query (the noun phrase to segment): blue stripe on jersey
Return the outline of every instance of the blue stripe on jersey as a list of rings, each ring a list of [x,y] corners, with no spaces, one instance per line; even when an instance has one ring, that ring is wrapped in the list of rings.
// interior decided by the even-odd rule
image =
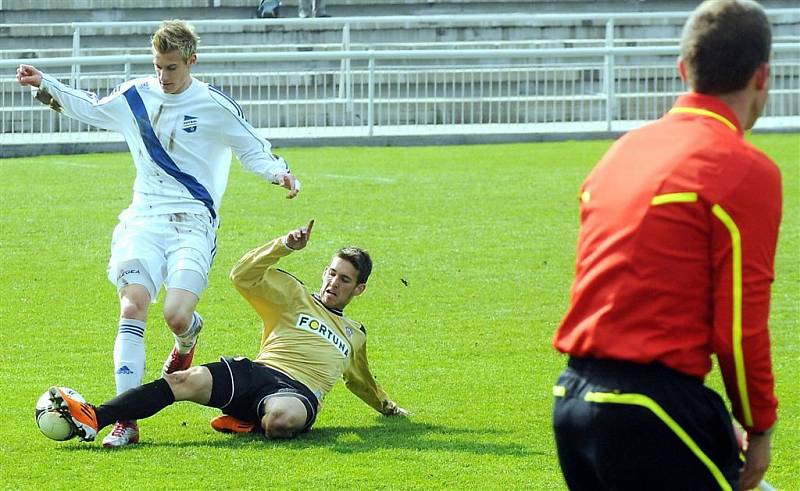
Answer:
[[[151,158],[156,164],[186,187],[192,196],[203,203],[211,213],[212,218],[216,218],[216,213],[213,206],[213,200],[207,189],[192,176],[180,170],[161,144],[152,127],[150,119],[143,101],[135,86],[132,86],[123,93],[136,119],[140,135]]]
[[[227,100],[236,108],[239,116],[245,120],[243,111],[238,103],[230,96],[223,92],[217,87],[209,84],[209,89],[225,98]]]

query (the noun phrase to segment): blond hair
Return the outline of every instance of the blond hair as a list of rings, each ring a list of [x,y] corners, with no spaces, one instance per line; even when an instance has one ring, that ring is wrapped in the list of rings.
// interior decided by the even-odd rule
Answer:
[[[192,56],[196,53],[198,44],[200,40],[195,31],[193,26],[181,20],[176,19],[163,22],[159,28],[153,35],[151,39],[152,47],[155,53],[164,54],[177,49],[185,63],[188,62]]]

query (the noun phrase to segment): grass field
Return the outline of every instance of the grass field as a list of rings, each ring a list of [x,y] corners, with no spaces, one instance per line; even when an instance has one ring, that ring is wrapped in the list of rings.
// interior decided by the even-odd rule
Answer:
[[[207,423],[218,411],[187,403],[177,404],[141,424],[142,444],[111,452],[96,444],[50,442],[38,433],[32,417],[35,399],[53,383],[73,387],[94,403],[114,396],[111,353],[116,331],[117,305],[114,288],[104,277],[110,239],[118,212],[128,205],[134,171],[128,154],[61,156],[0,160],[0,259],[0,394],[0,487],[12,489],[68,488],[126,489],[335,489],[340,488],[563,489],[550,428],[551,386],[566,361],[549,346],[551,336],[565,310],[573,270],[579,182],[609,145],[609,141],[450,147],[280,149],[304,184],[302,195],[291,201],[235,164],[222,208],[219,249],[209,288],[199,307],[207,322],[195,362],[214,361],[219,354],[255,355],[260,332],[256,316],[228,283],[227,272],[243,252],[312,218],[317,219],[310,247],[281,263],[314,289],[333,249],[352,242],[368,248],[376,264],[367,293],[348,307],[349,314],[367,325],[372,370],[393,398],[415,414],[408,420],[382,418],[338,384],[329,397],[313,431],[291,442],[277,442],[215,434]],[[800,136],[768,135],[751,138],[781,166],[784,178],[784,213],[772,307],[773,354],[781,411],[769,479],[778,489],[800,489],[800,343],[798,315],[800,306]],[[172,340],[155,304],[147,332],[148,379],[156,377]],[[708,384],[720,389],[719,374],[713,371]]]

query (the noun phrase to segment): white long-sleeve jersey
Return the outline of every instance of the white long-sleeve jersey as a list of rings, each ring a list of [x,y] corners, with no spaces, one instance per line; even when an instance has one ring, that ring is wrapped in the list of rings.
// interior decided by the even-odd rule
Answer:
[[[289,171],[284,160],[271,154],[271,144],[259,135],[246,120],[240,107],[232,98],[213,86],[192,78],[190,86],[179,94],[164,94],[156,77],[135,79],[122,84],[106,97],[99,99],[94,94],[66,86],[51,76],[44,74],[41,86],[61,105],[64,114],[86,123],[123,134],[132,155],[136,169],[132,203],[122,214],[148,215],[178,213],[208,213],[216,219],[229,176],[232,149],[246,168],[270,182],[275,182],[277,173]]]

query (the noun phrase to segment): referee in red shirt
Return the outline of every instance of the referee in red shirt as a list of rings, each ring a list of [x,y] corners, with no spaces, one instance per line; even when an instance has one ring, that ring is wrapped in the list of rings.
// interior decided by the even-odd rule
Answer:
[[[580,194],[580,226],[576,271],[569,309],[553,340],[554,347],[570,358],[555,387],[553,423],[560,464],[568,486],[574,490],[628,489],[645,490],[751,489],[760,482],[770,462],[770,434],[776,422],[776,403],[767,323],[776,244],[781,213],[781,176],[773,162],[743,139],[743,131],[752,128],[764,106],[768,93],[771,29],[761,6],[750,0],[713,0],[702,3],[686,22],[681,41],[680,75],[690,88],[662,119],[627,134],[614,144],[583,183]],[[702,383],[711,366],[711,354],[716,354],[735,418],[747,431],[749,442],[742,465],[731,419],[721,397]]]

